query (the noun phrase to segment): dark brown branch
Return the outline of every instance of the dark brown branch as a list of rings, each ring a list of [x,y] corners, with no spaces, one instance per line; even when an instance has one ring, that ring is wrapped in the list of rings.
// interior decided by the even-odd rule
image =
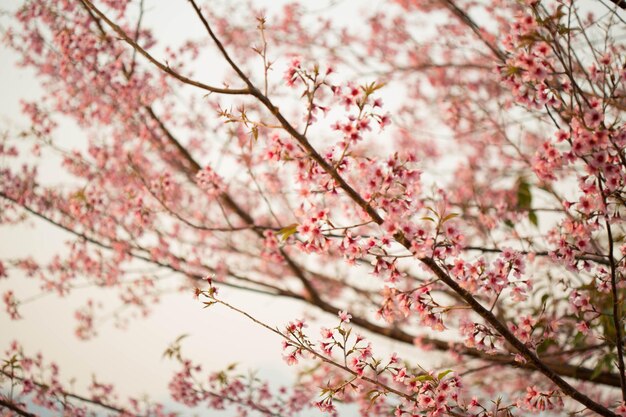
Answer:
[[[77,394],[65,391],[61,391],[61,396],[65,398],[71,398],[86,403],[98,406],[117,413],[124,416],[141,417],[148,417],[150,416],[131,413],[129,410],[115,406]],[[242,405],[275,417],[280,417],[280,415],[256,404],[246,402],[224,395],[222,395],[212,391],[203,390],[202,392],[214,397],[229,401],[233,403]],[[5,371],[0,370],[0,373],[10,378],[13,378],[20,381],[25,379]],[[48,385],[34,381],[33,383],[40,388],[44,389],[48,389]],[[37,417],[36,415],[27,413],[28,414],[23,414],[19,413],[23,416],[28,417]],[[2,405],[2,400],[0,397],[0,405]]]
[[[263,104],[276,118],[284,129],[306,150],[310,157],[326,171],[335,181],[340,188],[367,213],[377,224],[383,224],[383,219],[362,197],[358,192],[354,190],[312,146],[308,141],[306,137],[296,130],[284,117],[276,106],[264,95],[258,90],[247,76],[243,72],[232,60],[221,42],[214,33],[208,22],[202,13],[199,7],[194,0],[189,0],[197,15],[210,36],[215,43],[222,54],[231,67],[241,78],[248,87],[249,92]]]
[[[492,312],[481,305],[468,291],[463,288],[451,277],[431,258],[420,258],[419,260],[425,265],[443,282],[451,288],[479,315],[488,323],[523,356],[556,385],[560,388],[562,392],[599,414],[612,417],[616,415],[607,408],[591,399],[576,389],[549,367],[532,351],[522,342],[503,324],[495,316]],[[305,149],[312,159],[320,165],[325,172],[333,178],[341,189],[368,214],[378,224],[383,224],[383,219],[360,194],[353,189],[323,157],[315,150],[306,137],[297,131],[284,117],[278,109],[270,100],[258,90],[250,80],[232,60],[219,39],[216,36],[194,0],[189,0],[208,33],[216,44],[226,60],[248,87],[250,93],[260,101],[276,118],[287,132]],[[401,232],[395,236],[397,242],[410,249],[411,243]],[[447,1],[450,5],[454,6],[453,2]],[[503,56],[497,54],[499,58],[503,60]]]
[[[587,254],[575,256],[575,259],[580,260],[585,260],[592,261],[596,263],[608,266],[610,263],[607,257],[599,255]],[[477,251],[485,253],[501,253],[503,250],[496,248],[491,248],[476,246],[467,246],[462,249],[465,251]],[[545,257],[550,255],[548,251],[523,251],[517,251],[521,254],[526,255],[531,255]]]
[[[204,89],[212,92],[224,94],[250,94],[250,89],[244,89],[235,90],[229,89],[220,89],[200,83],[185,77],[172,70],[155,59],[146,51],[137,44],[124,30],[109,19],[88,0],[80,0],[83,4],[90,12],[92,19],[94,14],[103,21],[134,49],[144,56],[151,62],[166,73],[184,83]],[[145,107],[149,115],[154,119],[173,145],[177,148],[185,160],[190,164],[191,172],[187,173],[194,176],[201,168],[199,164],[195,161],[189,153],[169,131],[155,114],[151,108]],[[301,282],[305,289],[308,298],[315,302],[321,302],[320,296],[316,290],[307,278],[302,270],[281,247],[280,252],[283,257],[296,276]],[[262,238],[263,234],[261,230],[256,227],[254,221],[251,216],[236,203],[227,193],[223,192],[220,196],[220,200],[230,209],[233,211]],[[102,32],[102,26],[98,23],[98,26]],[[220,49],[225,53],[223,48],[220,43]],[[238,71],[239,76],[244,74]]]
[[[231,95],[245,95],[250,93],[248,89],[238,89],[220,88],[208,85],[198,81],[189,78],[171,69],[169,66],[162,63],[156,59],[148,52],[139,45],[120,27],[112,21],[98,9],[88,0],[80,0],[91,12],[99,17],[103,21],[119,36],[136,51],[147,59],[161,70],[176,79],[186,84],[194,86],[210,92]]]
[[[461,344],[450,345],[450,342],[432,338],[422,338],[422,342],[440,351],[448,351],[452,346],[455,351],[463,355],[499,364],[517,367],[521,369],[537,370],[531,363],[519,364],[510,355],[502,354],[490,355],[478,350],[465,347]],[[618,374],[603,372],[592,379],[594,370],[575,366],[560,362],[553,361],[549,363],[553,370],[562,376],[587,381],[591,381],[605,385],[619,387],[620,383]],[[356,316],[352,318],[352,323],[375,334],[385,336],[398,341],[412,345],[416,337],[398,328],[391,328],[378,325],[361,317]],[[315,303],[298,294],[272,286],[275,293],[267,292],[220,281],[219,285],[224,285],[238,289],[258,292],[265,295],[285,297],[307,302],[325,312],[335,315],[342,307],[323,302]],[[19,205],[25,210],[39,218],[48,222],[95,245],[105,249],[114,250],[111,246],[78,232],[55,221],[27,206]],[[193,275],[185,271],[175,268],[171,265],[148,258],[133,252],[128,252],[130,256],[185,275],[190,278],[201,281],[203,277],[199,275]],[[245,282],[255,285],[267,285],[229,272],[228,275]],[[17,204],[14,200],[0,192],[0,196]]]
[[[170,142],[175,145],[186,162],[190,166],[191,170],[188,174],[191,176],[195,175],[201,168],[189,152],[173,135],[151,108],[147,108],[148,112],[151,117],[159,126]],[[280,252],[289,267],[301,282],[305,289],[308,297],[315,303],[322,302],[319,294],[307,278],[302,269],[286,252],[282,247]],[[223,204],[239,216],[245,222],[248,227],[256,233],[259,238],[263,238],[263,228],[259,227],[255,224],[254,220],[242,207],[237,204],[229,194],[225,192],[221,192],[219,197]]]
[[[440,268],[432,258],[419,258],[423,263],[428,266],[435,275],[461,296],[470,307],[497,331],[500,335],[541,372],[560,388],[565,395],[569,396],[599,414],[606,416],[615,416],[615,414],[607,408],[591,399],[576,389],[558,375],[556,371],[552,369],[510,331],[504,323],[503,325],[492,312],[481,305],[473,296],[473,295],[459,285],[456,281]]]
[[[37,415],[24,410],[19,407],[14,403],[8,400],[1,397],[0,398],[0,409],[2,408],[6,408],[24,417],[38,417]]]
[[[611,225],[609,219],[605,217],[605,222],[607,230],[607,235],[609,250],[608,255],[610,263],[611,285],[612,309],[613,323],[615,330],[615,344],[617,352],[618,367],[622,394],[622,399],[626,402],[626,380],[624,358],[621,316],[619,294],[617,288],[617,267],[613,256],[614,250],[614,243]],[[604,194],[601,179],[597,179],[600,188],[600,192]]]
[[[108,410],[116,412],[116,413],[136,417],[143,417],[145,416],[137,415],[132,413],[128,410],[110,405],[97,400],[92,399],[79,395],[65,391],[61,391],[60,393],[63,397],[75,399],[79,401],[99,406]],[[0,374],[1,374],[9,378],[17,380],[22,382],[26,379],[4,370],[0,370]],[[47,390],[49,387],[45,384],[36,381],[32,381],[36,386],[42,389]],[[32,414],[21,414],[27,416],[35,416]]]
[[[106,243],[75,230],[51,218],[29,206],[19,202],[14,198],[0,191],[0,198],[3,198],[19,206],[30,214],[80,238],[87,242],[107,250],[115,250],[111,244]],[[296,294],[278,287],[251,279],[237,274],[231,271],[227,271],[228,276],[240,281],[266,289],[262,289],[239,285],[229,282],[220,282],[220,284],[237,289],[253,292],[265,295],[280,296],[288,296],[293,298],[297,298]],[[159,267],[165,268],[173,272],[182,274],[190,278],[201,281],[204,277],[200,275],[192,274],[182,269],[177,268],[170,264],[156,260],[132,250],[127,250],[126,254],[136,259],[150,263]],[[216,273],[215,269],[206,265],[201,266],[211,273]],[[146,249],[138,247],[130,247],[138,251],[147,252]],[[184,260],[176,257],[177,261],[184,265]],[[111,239],[113,243],[117,242],[122,243]]]
[[[609,0],[618,7],[624,10],[626,10],[626,0]]]
[[[451,12],[453,14],[469,27],[477,36],[493,53],[500,61],[505,62],[506,60],[506,55],[498,48],[490,42],[486,40],[482,33],[480,28],[466,12],[461,9],[451,0],[444,0],[444,4]]]

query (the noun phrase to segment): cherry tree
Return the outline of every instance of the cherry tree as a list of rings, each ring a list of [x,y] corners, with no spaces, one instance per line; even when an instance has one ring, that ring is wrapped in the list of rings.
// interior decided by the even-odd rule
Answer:
[[[173,42],[145,23],[148,12],[161,4],[142,0],[26,0],[7,21],[3,41],[20,56],[20,64],[35,71],[46,93],[22,106],[31,123],[26,130],[5,127],[0,142],[0,222],[8,226],[40,219],[72,236],[51,260],[1,259],[0,278],[22,273],[39,282],[43,292],[66,296],[84,284],[119,292],[119,298],[99,300],[110,309],[124,306],[123,314],[148,314],[164,289],[164,276],[177,278],[177,290],[194,294],[207,315],[230,309],[283,341],[275,350],[299,374],[294,386],[277,387],[232,368],[212,369],[185,355],[183,336],[163,350],[180,367],[168,383],[172,399],[194,412],[225,409],[244,415],[390,415],[515,416],[541,413],[626,416],[624,299],[626,295],[626,129],[622,117],[626,106],[625,3],[621,0],[527,0],[521,1],[411,0],[287,4],[277,13],[267,13],[253,2],[176,1],[190,19],[172,25],[198,27],[203,35]],[[116,394],[115,384],[94,380],[86,393],[75,392],[55,364],[15,342],[5,348],[1,370],[0,407],[5,415],[33,416],[43,407],[59,415],[174,416],[164,405]],[[282,323],[264,323],[253,310],[219,291],[228,288],[297,300],[310,307],[311,318],[289,317]],[[78,339],[97,337],[98,302],[89,299],[74,315]],[[379,336],[413,346],[413,355],[390,354],[371,340]],[[69,119],[80,128],[84,141],[69,148],[60,125]],[[2,294],[6,314],[19,321],[21,300],[11,290]],[[57,157],[68,180],[59,182],[42,162]],[[426,352],[441,352],[440,364],[422,363]],[[320,327],[315,318],[331,316],[334,324]],[[335,13],[347,4],[350,16]]]

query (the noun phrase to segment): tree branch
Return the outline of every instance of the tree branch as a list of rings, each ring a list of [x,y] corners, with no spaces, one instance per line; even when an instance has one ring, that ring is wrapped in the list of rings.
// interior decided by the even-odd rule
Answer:
[[[8,400],[1,397],[0,398],[0,408],[6,408],[24,417],[38,417],[37,415],[26,411],[17,406],[15,403],[11,402]]]
[[[614,249],[614,243],[611,225],[609,219],[605,217],[605,223],[607,230],[607,235],[609,250],[608,256],[610,264],[612,310],[612,319],[616,334],[615,337],[615,344],[617,352],[618,367],[619,371],[622,396],[622,400],[626,401],[626,380],[624,358],[622,328],[619,295],[617,288],[617,269],[613,255]],[[601,179],[597,179],[601,193],[604,193],[601,181]]]
[[[626,0],[609,0],[618,7],[624,10],[626,10]]]
[[[435,275],[461,296],[470,307],[497,331],[508,342],[540,371],[566,394],[591,410],[605,416],[612,417],[616,415],[607,408],[591,399],[573,387],[548,366],[488,310],[481,305],[474,297],[439,267],[433,258],[419,258]],[[306,150],[312,159],[320,165],[325,172],[333,178],[341,189],[368,214],[378,224],[382,224],[384,220],[359,193],[354,190],[320,154],[312,147],[307,138],[296,130],[285,118],[269,99],[258,90],[250,80],[232,60],[219,39],[216,36],[194,0],[189,0],[197,15],[226,60],[249,88],[250,93],[260,101],[276,118],[288,133]],[[411,246],[409,240],[401,233],[396,233],[395,240],[409,250]]]
[[[220,88],[208,85],[198,81],[188,78],[173,70],[168,66],[155,59],[152,55],[139,45],[119,26],[112,21],[88,0],[80,0],[90,11],[96,15],[103,21],[119,36],[136,51],[147,59],[153,64],[166,73],[176,79],[186,84],[194,86],[210,92],[231,95],[245,95],[250,94],[249,89],[238,89]]]

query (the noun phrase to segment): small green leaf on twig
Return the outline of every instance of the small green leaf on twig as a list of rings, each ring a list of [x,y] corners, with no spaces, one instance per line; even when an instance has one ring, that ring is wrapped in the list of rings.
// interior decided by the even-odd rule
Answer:
[[[291,235],[295,234],[299,225],[300,224],[294,223],[293,223],[279,230],[277,233],[281,238],[282,241],[286,241]]]

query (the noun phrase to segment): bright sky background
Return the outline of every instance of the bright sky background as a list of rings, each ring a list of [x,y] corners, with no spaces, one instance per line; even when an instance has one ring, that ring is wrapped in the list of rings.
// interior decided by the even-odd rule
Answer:
[[[176,366],[174,362],[162,358],[163,351],[180,334],[190,334],[183,344],[183,350],[191,358],[203,363],[206,370],[221,369],[231,362],[240,362],[242,370],[257,369],[262,377],[267,377],[278,384],[285,384],[292,380],[295,370],[284,363],[281,357],[281,341],[273,334],[218,306],[205,311],[191,293],[165,296],[149,318],[132,320],[126,330],[116,329],[111,320],[98,327],[98,337],[89,341],[79,341],[74,335],[73,311],[90,297],[101,297],[101,289],[79,289],[64,299],[51,294],[21,306],[22,321],[11,321],[5,311],[0,311],[0,351],[4,351],[11,341],[17,339],[22,343],[27,353],[43,352],[46,359],[55,361],[60,367],[64,382],[77,377],[77,392],[96,374],[100,382],[115,382],[121,396],[149,394],[153,399],[168,402],[167,382]],[[27,128],[27,120],[19,114],[19,99],[35,99],[41,91],[32,71],[15,67],[16,55],[0,46],[0,92],[0,131]],[[68,234],[35,219],[28,226],[0,227],[0,260],[30,255],[38,259],[46,259],[61,250]],[[225,289],[221,295],[271,325],[285,325],[289,319],[302,317],[306,309],[297,302]],[[180,25],[188,15],[188,3],[183,0],[160,1],[148,0],[147,26],[158,27],[157,38],[173,42],[190,34],[189,26],[182,32]],[[39,294],[38,282],[12,271],[8,280],[0,280],[0,295],[11,288],[20,300]],[[66,149],[83,141],[79,130],[70,124],[61,131]],[[388,341],[375,339],[375,348],[404,352],[417,351]],[[60,174],[50,162],[51,178],[58,181]],[[0,4],[0,9],[14,8],[17,3],[5,1]],[[273,8],[285,2],[265,0]],[[336,319],[326,314],[327,324],[336,324]],[[7,162],[0,159],[0,165]]]

